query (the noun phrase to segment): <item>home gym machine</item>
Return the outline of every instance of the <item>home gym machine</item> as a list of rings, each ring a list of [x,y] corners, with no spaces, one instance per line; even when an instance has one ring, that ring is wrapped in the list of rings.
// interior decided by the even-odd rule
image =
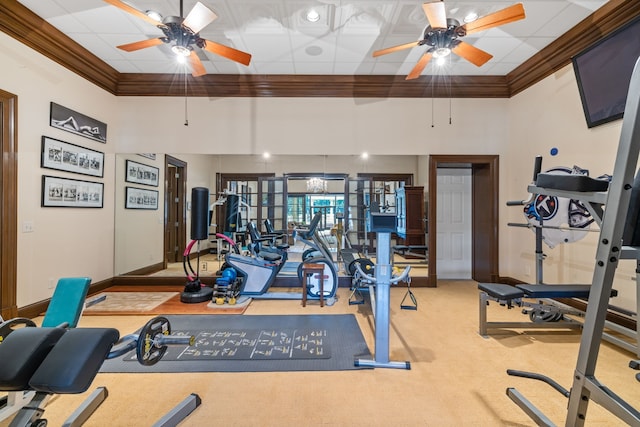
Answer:
[[[396,231],[397,223],[396,214],[380,213],[370,213],[371,231],[376,232],[377,238],[375,277],[364,272],[361,268],[359,263],[355,263],[355,268],[362,277],[375,285],[375,301],[372,292],[372,309],[375,320],[375,352],[374,359],[358,359],[354,362],[355,366],[404,369],[409,370],[411,366],[409,361],[403,362],[389,361],[389,338],[390,286],[404,280],[409,280],[409,274],[411,267],[407,266],[403,272],[397,277],[392,276],[393,269],[390,261],[391,247],[391,233]]]
[[[543,381],[568,398],[565,426],[584,426],[587,415],[588,405],[592,400],[628,425],[640,426],[640,412],[595,378],[595,373],[609,306],[609,300],[619,260],[636,260],[636,266],[640,266],[640,241],[637,234],[640,223],[637,204],[640,200],[632,195],[639,190],[635,186],[640,185],[640,177],[633,179],[640,152],[640,60],[637,60],[631,77],[611,183],[603,189],[601,182],[593,178],[578,176],[550,176],[540,173],[527,191],[531,193],[574,198],[590,205],[590,210],[600,226],[600,230],[590,294],[571,389],[558,388],[552,379],[540,374],[510,370],[506,373]],[[533,420],[540,426],[555,426],[550,419],[514,388],[507,388],[507,395]],[[635,206],[630,205],[633,199]]]

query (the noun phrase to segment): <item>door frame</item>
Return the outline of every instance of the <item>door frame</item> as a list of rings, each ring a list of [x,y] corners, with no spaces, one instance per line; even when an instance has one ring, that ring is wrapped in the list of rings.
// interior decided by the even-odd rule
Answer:
[[[499,155],[429,155],[428,208],[428,244],[429,252],[428,275],[428,286],[437,287],[437,168],[443,166],[472,167],[472,278],[477,281],[488,282],[495,282],[499,279],[498,234],[499,167]]]
[[[17,95],[0,90],[0,143],[2,151],[2,162],[0,166],[1,182],[0,187],[2,194],[0,201],[0,266],[1,270],[0,277],[0,315],[6,319],[18,316],[17,303],[17,186],[18,171],[17,148]]]
[[[167,196],[168,186],[168,174],[171,166],[178,168],[179,178],[177,188],[178,192],[178,196],[179,211],[182,217],[177,219],[178,225],[177,238],[179,245],[179,251],[183,251],[186,246],[186,215],[187,175],[187,163],[169,155],[165,155],[165,183],[164,196],[165,204],[163,238],[164,243],[163,260],[163,269],[167,269],[168,263],[167,255],[170,243],[167,238],[169,224],[168,219],[169,201]]]

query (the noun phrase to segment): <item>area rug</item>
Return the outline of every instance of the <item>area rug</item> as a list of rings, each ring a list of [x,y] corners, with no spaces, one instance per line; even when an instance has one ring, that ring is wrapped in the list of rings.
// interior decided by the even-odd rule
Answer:
[[[354,361],[359,358],[371,358],[370,353],[354,314],[340,315],[270,315],[232,316],[180,315],[166,316],[171,326],[172,335],[194,335],[197,342],[192,346],[169,346],[163,358],[156,365],[144,366],[137,363],[135,351],[116,359],[106,360],[100,372],[118,373],[203,372],[246,372],[343,370],[362,369],[354,366]]]
[[[87,301],[102,300],[95,304],[91,305],[84,310],[83,314],[87,315],[92,314],[96,315],[111,314],[145,314],[150,312],[162,304],[180,294],[177,292],[104,292],[99,294],[91,296]]]

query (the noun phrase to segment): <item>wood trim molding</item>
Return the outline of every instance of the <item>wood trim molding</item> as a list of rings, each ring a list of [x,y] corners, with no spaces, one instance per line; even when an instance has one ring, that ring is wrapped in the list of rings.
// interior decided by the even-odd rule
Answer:
[[[0,138],[2,153],[2,162],[0,166],[0,189],[1,193],[0,208],[0,231],[1,235],[0,248],[0,315],[4,318],[11,318],[16,316],[17,312],[17,183],[17,149],[18,100],[16,95],[0,90],[0,130],[2,134]]]
[[[198,78],[188,77],[188,96],[195,97],[314,97],[381,98],[509,98],[531,86],[570,63],[571,57],[602,37],[640,15],[640,3],[636,0],[611,0],[602,7],[506,76],[423,76],[415,80],[405,81],[404,76],[388,75],[223,75],[209,74]],[[0,2],[0,30],[100,87],[117,96],[185,96],[184,76],[171,74],[131,74],[118,72],[16,1]]]
[[[20,308],[17,313],[18,317],[34,318],[44,314],[48,308],[51,298],[45,300],[34,303]],[[114,278],[110,278],[105,280],[91,284],[89,289],[87,295],[93,295],[103,291],[113,285]]]
[[[120,73],[111,67],[87,50],[61,32],[17,1],[1,1],[0,6],[0,30],[45,56],[109,92],[115,94]]]
[[[510,96],[517,94],[564,67],[571,62],[571,58],[603,37],[624,25],[640,15],[640,2],[636,0],[611,0],[598,10],[575,26],[562,36],[543,49],[513,71],[507,75],[508,83],[510,90]]]

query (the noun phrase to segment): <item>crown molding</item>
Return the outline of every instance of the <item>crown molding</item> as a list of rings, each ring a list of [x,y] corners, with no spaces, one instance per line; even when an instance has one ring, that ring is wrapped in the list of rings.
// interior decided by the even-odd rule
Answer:
[[[185,76],[172,74],[142,74],[120,73],[15,0],[0,1],[0,30],[22,43],[107,91],[117,96],[166,96],[219,97],[337,97],[360,98],[429,98],[433,97],[472,98],[508,98],[524,90],[557,71],[571,62],[571,57],[599,39],[640,15],[640,2],[636,0],[611,0],[562,36],[505,76],[422,76],[418,79],[406,81],[403,76],[385,75],[227,75],[208,74],[197,78],[187,75],[187,91],[185,95]]]

